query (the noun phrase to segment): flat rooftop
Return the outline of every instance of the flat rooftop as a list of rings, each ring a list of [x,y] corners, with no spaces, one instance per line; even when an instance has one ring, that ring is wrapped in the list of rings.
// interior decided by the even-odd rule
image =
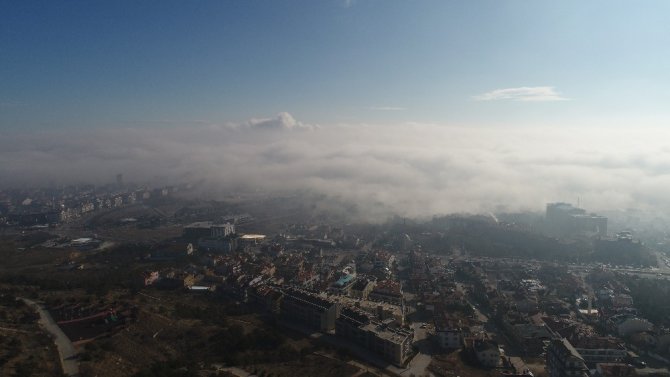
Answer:
[[[404,342],[412,334],[410,331],[401,329],[388,327],[388,326],[378,322],[372,322],[361,327],[361,328],[367,331],[373,332],[379,338],[391,341],[397,344]]]

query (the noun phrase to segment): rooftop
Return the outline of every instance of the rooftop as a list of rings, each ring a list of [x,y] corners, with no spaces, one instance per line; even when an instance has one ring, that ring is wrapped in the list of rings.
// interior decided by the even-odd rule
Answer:
[[[499,348],[497,342],[491,340],[481,339],[477,339],[474,342],[473,347],[477,353],[478,352],[479,352],[487,350],[494,350]]]
[[[579,353],[567,339],[562,338],[560,339],[555,339],[552,345],[558,346],[559,352],[564,355],[573,357],[578,359],[583,362],[584,360],[582,356]]]
[[[389,327],[387,324],[374,321],[369,323],[362,327],[364,330],[372,332],[378,337],[382,339],[388,340],[394,343],[401,343],[405,341],[408,337],[412,336],[412,332],[408,330],[397,328]]]
[[[616,338],[600,337],[585,337],[583,338],[575,339],[574,338],[572,342],[575,348],[588,349],[610,349],[625,350],[625,348]]]
[[[352,281],[355,277],[354,275],[350,274],[345,274],[337,280],[334,284],[334,286],[343,287],[345,286]]]
[[[376,287],[374,288],[374,292],[388,294],[397,295],[401,295],[401,287],[400,283],[392,280],[384,280],[377,283]]]

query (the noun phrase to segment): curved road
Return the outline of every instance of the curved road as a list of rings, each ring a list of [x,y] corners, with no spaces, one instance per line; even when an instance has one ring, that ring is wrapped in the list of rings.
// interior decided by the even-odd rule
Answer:
[[[54,336],[54,341],[58,349],[61,363],[64,374],[68,376],[79,376],[79,368],[77,358],[77,353],[72,343],[69,339],[58,326],[49,313],[38,303],[25,298],[20,298],[25,302],[32,307],[39,313],[40,317],[39,323],[50,333]]]

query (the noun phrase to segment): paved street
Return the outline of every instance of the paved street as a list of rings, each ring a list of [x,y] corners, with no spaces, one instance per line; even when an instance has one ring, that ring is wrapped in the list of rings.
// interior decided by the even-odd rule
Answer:
[[[55,322],[48,312],[40,304],[28,299],[20,298],[25,302],[32,307],[39,313],[40,317],[39,323],[50,333],[54,336],[54,341],[58,349],[63,371],[67,376],[79,376],[79,369],[76,350],[71,342]]]

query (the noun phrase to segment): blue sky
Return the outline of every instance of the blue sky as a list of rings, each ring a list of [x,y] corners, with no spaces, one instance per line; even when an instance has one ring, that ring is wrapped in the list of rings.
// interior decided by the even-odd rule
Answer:
[[[326,0],[60,1],[0,0],[0,185],[26,185],[113,182],[119,172],[129,181],[178,183],[203,179],[215,190],[247,189],[286,192],[307,189],[341,198],[374,212],[378,202],[394,213],[417,215],[466,211],[485,212],[499,208],[542,210],[548,201],[575,201],[578,196],[589,210],[639,208],[669,212],[670,140],[670,1],[568,1]]]
[[[198,121],[213,123],[235,122],[287,112],[308,124],[428,122],[472,126],[629,124],[662,125],[668,119],[670,98],[670,1],[445,1],[344,0],[320,1],[0,1],[0,130],[160,126]]]

